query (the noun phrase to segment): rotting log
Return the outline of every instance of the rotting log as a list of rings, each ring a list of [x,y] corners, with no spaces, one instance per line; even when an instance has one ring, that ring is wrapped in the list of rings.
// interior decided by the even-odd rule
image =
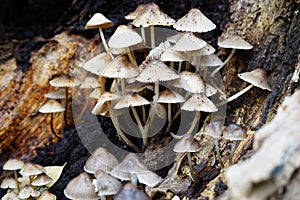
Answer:
[[[75,75],[82,72],[80,71],[81,67],[86,60],[99,53],[100,49],[96,46],[99,41],[94,39],[88,40],[81,36],[75,36],[64,32],[57,35],[53,38],[37,52],[32,56],[31,61],[32,66],[24,74],[21,70],[16,70],[17,66],[14,58],[7,61],[1,65],[0,99],[0,105],[1,109],[0,114],[0,145],[1,163],[10,157],[20,157],[26,160],[30,160],[35,154],[35,148],[41,147],[55,141],[55,137],[51,134],[51,130],[49,125],[50,121],[50,115],[39,113],[38,110],[46,101],[44,94],[54,89],[50,86],[49,81],[54,76],[58,74],[68,74]],[[61,123],[61,119],[59,114],[55,114],[54,125],[56,132],[60,131]]]

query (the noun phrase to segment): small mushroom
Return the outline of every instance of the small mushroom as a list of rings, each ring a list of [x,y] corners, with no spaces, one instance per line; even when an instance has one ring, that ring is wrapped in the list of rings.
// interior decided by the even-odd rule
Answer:
[[[111,171],[118,163],[118,161],[116,157],[105,149],[106,148],[100,147],[98,147],[87,160],[84,166],[84,171],[88,172],[89,173],[94,174],[97,170],[101,170],[107,172]]]
[[[258,68],[254,70],[249,72],[246,72],[239,74],[238,75],[239,78],[251,84],[239,92],[227,98],[226,103],[230,102],[235,99],[237,98],[249,90],[254,86],[258,87],[262,89],[270,91],[272,90],[270,85],[267,79],[266,72],[262,69]]]
[[[64,89],[60,89],[58,90],[46,93],[44,96],[49,99],[57,99],[55,100],[61,99],[65,99],[66,95],[65,97],[65,91]]]
[[[189,32],[188,33],[184,33],[182,37],[177,41],[173,47],[174,50],[182,52],[189,51],[193,51],[198,50],[206,46],[207,44],[207,42],[206,42],[200,38],[194,35],[193,33]]]
[[[48,191],[49,190],[44,190],[38,198],[37,200],[56,200],[56,196]]]
[[[16,193],[12,191],[7,191],[7,193],[0,199],[3,200],[20,200],[20,199]]]
[[[130,183],[128,183],[123,186],[123,187],[116,195],[114,198],[114,200],[150,200],[151,198],[143,191],[138,189]]]
[[[50,183],[51,181],[52,183],[52,178],[47,175],[48,174],[43,173],[38,175],[33,179],[33,181],[31,183],[32,186],[44,186]]]
[[[40,192],[36,190],[31,186],[29,185],[27,185],[21,189],[18,195],[19,198],[22,199],[27,199],[31,197],[38,197],[40,194]]]
[[[1,183],[0,188],[5,189],[18,189],[18,185],[16,180],[15,179],[11,177],[6,177],[8,178],[3,179]]]
[[[232,157],[236,148],[237,142],[245,139],[246,137],[244,128],[237,124],[230,124],[225,128],[223,129],[222,136],[224,139],[232,141],[232,146],[230,152],[230,156],[228,157]]]
[[[140,4],[142,5],[138,5],[138,7],[132,12],[128,14],[124,17],[126,20],[134,20],[138,15],[140,13],[143,11],[146,5],[144,4]]]
[[[222,41],[218,41],[218,46],[222,47],[223,48],[231,48],[232,50],[230,54],[226,60],[217,68],[211,73],[211,76],[214,76],[215,72],[216,73],[228,63],[233,56],[236,50],[236,49],[247,50],[252,49],[253,47],[252,45],[239,36],[237,35],[232,35]]]
[[[88,71],[99,76],[102,72],[105,67],[112,61],[112,58],[108,55],[110,54],[103,52],[105,53],[100,53],[100,54],[96,56],[84,63],[83,68]]]
[[[18,192],[20,191],[20,187],[18,181],[17,171],[15,171],[20,169],[24,166],[24,162],[19,159],[10,159],[6,161],[3,166],[3,170],[6,170],[13,171],[14,175],[14,178],[16,182],[17,186]]]
[[[110,52],[109,52],[108,48],[103,32],[102,28],[110,28],[114,26],[113,22],[106,18],[103,14],[99,13],[95,13],[92,17],[87,23],[85,26],[86,29],[94,29],[98,28],[99,30],[100,36],[103,43],[104,47],[106,51],[111,57],[112,59],[114,58]]]
[[[40,113],[49,113],[51,118],[50,123],[50,127],[53,134],[58,138],[60,138],[55,131],[53,125],[53,114],[59,112],[61,112],[65,111],[65,107],[64,109],[61,104],[57,101],[53,99],[51,99],[47,101],[39,110]]]
[[[195,152],[199,151],[201,147],[198,141],[194,139],[193,135],[189,134],[186,134],[181,137],[181,138],[174,146],[173,151],[179,153],[185,153],[187,154],[188,162],[190,168],[191,176],[192,180],[195,180],[195,173],[193,167],[191,156],[191,152]],[[173,136],[173,133],[172,135],[175,139],[177,136]]]
[[[93,184],[95,187],[95,192],[97,192],[101,200],[105,200],[106,198],[105,196],[115,195],[122,187],[122,184],[115,178],[107,174],[103,171],[101,170],[97,170],[94,175],[96,179],[93,179]]]
[[[212,30],[216,28],[216,25],[203,14],[199,9],[195,8],[193,8],[184,16],[178,20],[176,22],[173,26],[176,30],[180,31],[193,32],[199,32],[197,33],[207,32]]]
[[[95,193],[95,188],[93,184],[92,183],[92,179],[86,172],[82,172],[82,173],[73,179],[69,182],[64,190],[64,195],[68,198],[74,200],[80,200],[78,199],[85,200],[97,200],[98,198],[98,196],[96,192]]]
[[[25,177],[29,177],[29,184],[31,184],[34,177],[37,175],[41,174],[46,173],[46,171],[43,166],[42,166],[38,164],[34,164],[30,162],[26,162],[28,163],[25,163],[23,167],[21,169],[19,173],[21,174],[23,178]]]
[[[192,57],[191,64],[195,66],[196,66],[196,72],[199,72],[201,66],[202,67],[211,67],[218,66],[224,63],[222,61],[217,55],[213,54],[208,54],[210,55],[194,56]]]

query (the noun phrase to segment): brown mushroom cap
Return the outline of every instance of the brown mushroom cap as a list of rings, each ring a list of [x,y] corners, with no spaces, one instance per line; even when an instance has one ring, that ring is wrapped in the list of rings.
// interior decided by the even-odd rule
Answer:
[[[38,175],[36,176],[38,177],[35,177],[31,184],[34,186],[41,186],[49,184],[52,180],[53,179],[46,174],[40,174]]]
[[[80,81],[75,78],[68,75],[62,75],[60,76],[59,76],[53,79],[49,82],[50,84],[51,85],[55,87],[76,87],[80,85]]]
[[[193,135],[189,134],[185,134],[174,146],[173,151],[178,153],[189,152],[194,152],[199,151],[201,147],[198,141],[194,139]]]
[[[189,32],[189,33],[182,34],[184,35],[177,41],[173,47],[173,49],[177,50],[178,51],[184,51],[182,52],[189,51],[193,51],[201,49],[207,45],[207,42],[206,42],[200,38],[196,36],[192,33]]]
[[[271,91],[272,90],[270,85],[267,79],[266,72],[262,69],[258,68],[254,70],[249,72],[243,72],[245,73],[238,74],[238,77],[245,81],[250,83],[259,88]]]
[[[103,14],[99,13],[95,13],[90,20],[89,20],[85,26],[86,29],[104,28],[109,28],[114,26],[113,22],[106,18]]]
[[[3,170],[17,170],[21,169],[24,165],[24,162],[19,159],[10,159],[6,161],[3,166]]]
[[[129,47],[140,43],[143,41],[142,37],[136,32],[128,27],[129,26],[121,25],[116,29],[116,30],[109,40],[108,45],[110,48],[114,48],[117,49]]]
[[[114,198],[114,200],[150,200],[151,198],[142,190],[140,190],[135,187],[130,183],[128,183],[124,185],[124,186]]]
[[[152,61],[146,64],[145,65],[143,71],[140,73],[136,79],[138,81],[143,82],[147,82],[149,83],[159,81],[166,81],[173,80],[179,78],[179,76],[176,71],[175,71],[171,69],[160,60],[150,60]]]
[[[20,200],[20,199],[16,193],[12,191],[7,191],[7,192],[2,198],[2,200]]]
[[[3,179],[1,183],[0,187],[4,189],[9,189],[7,188],[16,189],[17,187],[17,182],[14,178],[10,177],[6,177],[8,178]]]
[[[36,190],[31,186],[27,185],[28,186],[23,187],[20,191],[18,195],[18,197],[22,199],[26,199],[30,197],[36,197],[40,195],[40,192]]]
[[[221,135],[223,130],[225,127],[222,122],[218,121],[213,121],[215,122],[211,122],[204,128],[206,129],[204,129],[202,134],[210,135],[212,137],[218,139],[216,138],[220,138]]]
[[[135,67],[132,64],[127,58],[125,55],[120,55],[117,57],[105,67],[101,73],[101,75],[106,77],[113,78],[130,78],[135,77],[139,74],[139,70]]]
[[[28,162],[29,163],[25,163],[24,165],[21,169],[19,173],[24,177],[32,176],[42,174],[42,173],[46,173],[46,170],[41,165],[37,164],[35,164]]]
[[[146,5],[144,4],[140,4],[142,5],[138,5],[138,6],[135,10],[124,17],[126,20],[134,20],[138,15],[138,14],[142,12]]]
[[[48,191],[49,190],[44,190],[40,196],[39,196],[37,200],[56,200],[56,196]]]
[[[115,109],[127,108],[131,106],[136,107],[134,106],[138,106],[147,105],[151,103],[146,99],[137,93],[131,93],[122,97],[117,103],[114,108]]]
[[[132,24],[137,27],[146,27],[158,25],[165,26],[170,26],[174,24],[175,22],[175,20],[171,18],[163,12],[160,9],[155,3],[148,3],[150,4],[146,4],[143,10],[137,16],[133,21]]]
[[[201,93],[199,94],[195,94],[189,99],[185,102],[181,108],[182,110],[193,111],[214,112],[215,112],[218,110],[216,106],[214,105],[212,101],[207,98],[205,94]]]
[[[122,184],[115,178],[107,174],[103,171],[101,170],[97,170],[94,175],[96,179],[93,180],[93,183],[95,187],[95,191],[98,192],[98,196],[101,196],[114,195],[122,188]]]
[[[159,103],[181,103],[185,101],[185,98],[181,95],[178,93],[174,91],[169,89],[165,89],[164,91],[160,92],[159,97],[157,101]]]
[[[59,102],[53,99],[51,99],[47,101],[39,110],[40,113],[50,113],[61,112],[65,111],[65,108],[63,107],[62,106]]]
[[[84,63],[83,68],[88,71],[92,73],[97,75],[101,75],[101,74],[103,70],[112,60],[109,54],[107,53],[102,53],[96,56]]]
[[[241,49],[248,50],[253,48],[253,46],[242,38],[240,36],[236,35],[233,35],[228,37],[222,41],[218,41],[218,46],[224,48]]]
[[[116,157],[105,149],[105,148],[100,147],[96,149],[88,159],[85,164],[84,169],[86,172],[93,174],[98,170],[102,170],[106,172],[108,172],[114,167],[117,165],[118,165],[118,161]]]
[[[245,132],[244,128],[237,124],[230,124],[225,128],[223,129],[222,136],[225,140],[226,139],[233,141],[236,140],[242,140],[246,138]]]
[[[207,32],[212,30],[216,28],[216,25],[203,14],[199,9],[193,8],[184,16],[177,21],[173,26],[176,30],[181,31],[199,32],[199,33],[203,32]]]
[[[69,182],[64,190],[64,194],[67,198],[72,199],[91,200],[95,200],[99,199],[98,195],[97,194],[94,190],[95,189],[92,183],[92,179],[91,178],[86,172],[82,172],[82,173],[73,179]]]
[[[44,96],[47,98],[52,99],[64,99],[66,98],[65,94],[65,90],[63,89],[58,89],[60,90],[50,92],[45,94]]]

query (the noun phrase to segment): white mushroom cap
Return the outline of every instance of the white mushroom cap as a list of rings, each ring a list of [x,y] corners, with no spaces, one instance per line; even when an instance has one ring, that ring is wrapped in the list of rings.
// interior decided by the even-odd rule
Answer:
[[[3,166],[3,170],[17,170],[21,169],[24,165],[24,162],[19,159],[10,159],[6,161]]]
[[[266,72],[262,69],[258,68],[250,72],[243,72],[245,73],[238,74],[238,77],[247,82],[253,84],[253,85],[262,89],[268,90],[270,91],[272,90],[270,85],[267,79]]]
[[[36,190],[31,186],[27,185],[28,186],[23,187],[20,191],[18,195],[18,197],[22,199],[26,199],[30,197],[36,197],[40,195],[40,192]]]
[[[91,178],[86,172],[82,172],[82,173],[73,179],[69,182],[64,190],[64,194],[67,198],[72,199],[91,200],[95,200],[99,199],[99,198],[92,183],[92,179]]]
[[[223,130],[225,127],[223,123],[219,121],[213,121],[215,122],[211,122],[204,128],[206,129],[204,129],[202,134],[210,135],[211,137],[216,138],[220,138],[221,135]]]
[[[136,165],[133,167],[133,171],[136,173],[139,183],[144,184],[150,187],[153,187],[159,184],[161,181],[162,180],[160,176],[159,176],[153,172],[149,170],[144,170],[146,169],[138,168],[140,167]]]
[[[102,147],[100,147],[96,149],[90,157],[89,157],[84,166],[84,171],[93,174],[98,170],[102,170],[103,171],[108,172],[114,167],[117,165],[118,165],[118,161],[116,157],[112,154]]]
[[[7,192],[2,198],[2,200],[20,200],[20,199],[16,193],[12,191],[7,191]]]
[[[133,30],[128,27],[124,25],[120,25],[116,30],[109,40],[108,45],[111,48],[116,48],[116,49],[129,47],[137,44],[142,42],[143,40],[141,36]]]
[[[216,28],[216,25],[203,14],[199,9],[193,8],[184,16],[177,21],[173,26],[176,30],[180,31],[184,31],[199,32],[199,33],[203,32],[207,32],[212,30]]]
[[[178,93],[174,91],[169,89],[165,89],[165,90],[159,93],[159,97],[157,101],[159,103],[181,103],[185,101],[185,98],[181,95]]]
[[[222,136],[224,139],[233,140],[231,141],[236,140],[242,140],[246,138],[245,132],[244,128],[237,124],[230,124],[225,128],[223,129]]]
[[[184,103],[181,109],[183,110],[192,111],[196,111],[211,112],[215,112],[218,110],[216,106],[213,103],[213,102],[206,97],[205,94],[201,93],[199,94],[195,94],[189,99]]]
[[[198,141],[194,139],[193,135],[189,134],[185,134],[174,146],[173,151],[178,153],[189,152],[195,152],[199,150],[200,150],[201,147]]]
[[[16,189],[17,187],[17,182],[14,178],[10,177],[6,177],[8,178],[3,179],[1,183],[0,187],[4,189],[9,189],[7,188]]]
[[[248,50],[253,48],[253,46],[242,38],[240,36],[236,35],[233,35],[229,37],[220,42],[219,40],[217,45],[223,48],[241,49]]]
[[[92,88],[96,88],[103,87],[103,85],[99,82],[97,78],[91,76],[87,76],[81,84],[79,88],[87,88],[85,89]]]
[[[34,186],[41,186],[49,184],[51,181],[52,183],[52,178],[50,177],[46,174],[40,174],[38,175],[36,176],[38,177],[35,177],[31,184]]]
[[[46,170],[41,165],[37,164],[35,164],[28,162],[29,163],[25,163],[23,167],[21,169],[19,173],[24,177],[27,177],[37,175],[44,173],[46,173]]]
[[[151,62],[146,64],[144,69],[143,70],[136,79],[138,81],[143,82],[147,82],[149,83],[159,81],[167,81],[179,78],[179,76],[176,71],[175,71],[171,69],[160,60],[152,60]]]
[[[131,93],[122,97],[117,103],[114,108],[115,109],[127,108],[133,106],[133,107],[138,106],[147,105],[151,103],[146,99],[137,93]]]
[[[152,91],[154,90],[154,86],[153,84],[149,84],[137,82],[135,82],[131,84],[126,86],[126,91],[133,92],[139,92],[145,89],[152,90]]]
[[[44,190],[40,196],[39,196],[37,200],[56,200],[56,196],[48,191],[49,190]]]
[[[186,33],[181,37],[180,38],[172,48],[178,51],[191,51],[198,50],[206,46],[207,44],[207,42],[206,42],[200,38],[196,36],[192,33],[188,32],[190,33]]]
[[[106,53],[102,53],[96,56],[84,63],[83,68],[88,71],[92,73],[97,75],[101,75],[101,74],[103,70],[112,60],[108,53],[104,52]]]
[[[208,97],[212,96],[217,93],[217,89],[212,86],[211,85],[206,83],[205,85],[206,91],[206,96]]]
[[[209,67],[210,66],[218,66],[223,64],[222,60],[216,55],[214,54],[208,54],[210,55],[197,56],[193,56],[192,59],[191,64],[195,66]]]
[[[113,22],[106,18],[103,14],[99,13],[95,13],[90,20],[89,20],[85,26],[86,29],[93,29],[101,27],[102,28],[109,28],[114,26]]]
[[[55,87],[76,87],[80,85],[80,81],[75,78],[68,75],[62,75],[53,79],[49,82],[50,84],[51,85]]]
[[[130,20],[134,20],[138,15],[138,14],[142,12],[146,5],[144,4],[140,4],[142,5],[138,5],[138,6],[135,10],[124,17],[125,19]]]
[[[113,78],[129,78],[136,77],[139,73],[139,69],[133,66],[131,62],[129,61],[125,55],[121,55],[117,57],[105,67],[101,73],[101,75],[106,77]]]
[[[198,50],[193,51],[189,51],[188,54],[192,56],[200,56],[213,54],[215,52],[215,48],[214,48],[210,45],[207,43],[204,47]]]
[[[45,94],[44,96],[47,98],[52,99],[65,99],[66,95],[65,94],[65,89],[58,89],[60,90],[50,92]]]
[[[114,200],[146,200],[150,200],[151,198],[142,190],[140,190],[135,187],[130,183],[126,183],[123,188],[114,196]]]
[[[183,88],[187,91],[191,93],[205,93],[206,88],[205,87],[205,83],[200,74],[194,73],[187,71],[182,71],[180,74],[180,84],[182,88]]]
[[[47,101],[39,110],[40,113],[53,113],[66,111],[65,110],[64,106],[63,108],[62,106],[59,102],[53,99],[51,99]]]
[[[108,92],[104,92],[100,97],[98,100],[97,104],[94,107],[92,111],[92,114],[96,114],[95,115],[99,114],[105,116],[107,112],[107,108],[105,104],[107,102],[111,101],[115,101],[121,98],[121,96],[117,94],[115,94]]]
[[[98,196],[102,196],[115,195],[122,187],[122,185],[120,181],[119,181],[115,178],[107,174],[103,171],[101,170],[97,170],[94,175],[96,179],[93,180],[93,185],[95,186],[95,190],[98,194]]]
[[[166,40],[171,43],[175,43],[185,34],[183,33],[180,33],[170,36],[167,37]]]
[[[163,12],[160,9],[155,3],[148,3],[150,4],[146,4],[145,7],[137,16],[133,21],[132,24],[137,27],[146,27],[158,25],[165,26],[170,26],[174,24],[175,22],[175,20],[171,18]]]
[[[169,61],[174,62],[179,62],[186,61],[187,59],[185,54],[179,51],[177,51],[171,47],[169,47],[165,52],[161,55],[160,59],[165,62]]]

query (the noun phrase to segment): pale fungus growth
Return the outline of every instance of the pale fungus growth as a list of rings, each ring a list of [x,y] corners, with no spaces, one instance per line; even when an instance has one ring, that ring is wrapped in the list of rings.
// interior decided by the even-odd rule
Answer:
[[[143,191],[136,188],[136,187],[129,183],[128,183],[123,186],[123,188],[117,194],[114,198],[114,200],[134,200],[132,199],[141,200],[150,200],[151,198]]]
[[[38,197],[40,194],[40,192],[34,189],[35,188],[29,185],[28,185],[24,187],[20,190],[20,191],[18,195],[19,198],[22,199],[27,199],[31,197]]]
[[[17,170],[23,169],[21,168],[24,166],[24,162],[19,159],[15,159],[17,158],[13,159],[9,159],[5,162],[3,166],[3,170],[13,171],[14,175],[14,178],[16,182],[18,191],[20,191],[20,187],[18,181]]]

